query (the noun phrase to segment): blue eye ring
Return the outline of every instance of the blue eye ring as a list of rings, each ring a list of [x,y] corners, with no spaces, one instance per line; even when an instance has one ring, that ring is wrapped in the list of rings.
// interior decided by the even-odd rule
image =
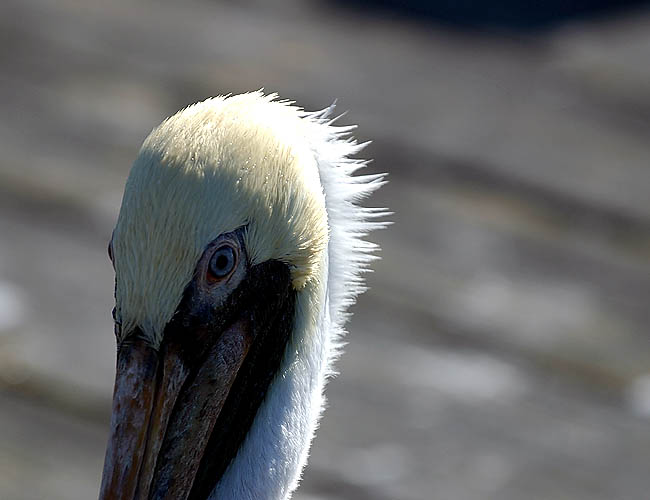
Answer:
[[[210,275],[216,279],[222,279],[228,276],[235,269],[237,262],[237,257],[235,249],[230,245],[225,244],[217,248],[211,257],[208,267]]]

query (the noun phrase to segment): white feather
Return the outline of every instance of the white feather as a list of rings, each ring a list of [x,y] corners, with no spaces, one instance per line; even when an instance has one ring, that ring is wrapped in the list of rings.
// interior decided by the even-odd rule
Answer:
[[[362,239],[372,230],[384,227],[386,223],[373,220],[389,214],[386,210],[360,207],[358,203],[384,184],[384,175],[351,176],[354,172],[365,166],[366,162],[350,158],[364,147],[347,136],[354,127],[335,127],[329,118],[332,107],[320,112],[303,114],[308,132],[306,137],[315,158],[325,198],[329,231],[327,250],[320,268],[326,278],[317,281],[299,294],[294,333],[285,355],[280,373],[274,381],[238,454],[211,495],[210,499],[265,499],[272,500],[289,498],[298,484],[325,401],[323,391],[327,378],[334,373],[333,364],[341,350],[345,323],[349,316],[347,309],[365,289],[362,274],[376,257],[377,245]]]

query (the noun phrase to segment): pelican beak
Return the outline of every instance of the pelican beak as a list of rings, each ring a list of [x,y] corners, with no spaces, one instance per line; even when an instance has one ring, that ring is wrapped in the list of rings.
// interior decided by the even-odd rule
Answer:
[[[296,295],[291,287],[290,272],[286,263],[267,261],[250,268],[245,279],[220,302],[209,293],[215,289],[207,287],[199,278],[190,282],[179,305],[164,329],[160,346],[152,347],[151,338],[137,328],[120,336],[110,430],[99,500],[206,500],[235,456],[249,429],[270,384],[278,370],[292,330]]]
[[[167,341],[157,350],[136,335],[128,335],[118,350],[110,432],[99,499],[104,500],[167,499],[186,499],[189,495],[210,436],[239,370],[252,344],[251,330],[246,320],[237,320],[223,330],[201,355],[187,351],[181,342]],[[185,332],[186,336],[198,332]]]

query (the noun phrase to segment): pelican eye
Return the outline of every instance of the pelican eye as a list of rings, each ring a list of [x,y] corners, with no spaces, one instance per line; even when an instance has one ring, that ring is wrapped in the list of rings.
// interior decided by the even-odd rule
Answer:
[[[235,250],[230,245],[224,245],[217,249],[211,257],[209,265],[209,270],[213,277],[218,278],[224,278],[232,272],[236,264],[236,257]]]

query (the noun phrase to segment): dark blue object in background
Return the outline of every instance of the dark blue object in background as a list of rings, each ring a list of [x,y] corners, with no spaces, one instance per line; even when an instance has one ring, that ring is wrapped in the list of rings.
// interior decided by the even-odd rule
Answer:
[[[559,23],[579,17],[609,14],[613,14],[634,6],[647,5],[648,0],[549,0],[543,1],[489,0],[335,0],[337,3],[367,9],[381,9],[413,16],[424,17],[436,21],[468,28],[492,28],[522,31],[546,28]]]

